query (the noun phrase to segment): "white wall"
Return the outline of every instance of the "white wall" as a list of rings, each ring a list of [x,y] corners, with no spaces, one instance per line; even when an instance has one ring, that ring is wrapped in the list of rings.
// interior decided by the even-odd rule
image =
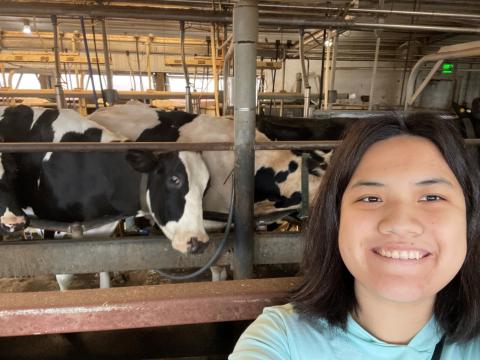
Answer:
[[[342,62],[337,62],[337,69],[335,77],[335,88],[338,93],[356,93],[356,100],[350,101],[356,103],[360,103],[360,95],[369,95],[372,71],[372,62],[356,62],[358,63],[340,61]],[[397,68],[393,69],[395,65],[391,63],[379,62],[378,66],[374,98],[374,104],[390,106],[398,105],[400,91],[402,78],[402,68],[397,63]],[[285,92],[294,92],[296,88],[296,74],[301,72],[300,60],[286,60]],[[321,60],[311,60],[309,70],[309,81],[313,93],[319,93],[319,79],[321,71]],[[266,91],[272,91],[272,80],[271,71],[264,71],[266,83]],[[281,70],[277,70],[275,85],[275,92],[280,91],[281,87]],[[389,69],[381,69],[386,66]]]

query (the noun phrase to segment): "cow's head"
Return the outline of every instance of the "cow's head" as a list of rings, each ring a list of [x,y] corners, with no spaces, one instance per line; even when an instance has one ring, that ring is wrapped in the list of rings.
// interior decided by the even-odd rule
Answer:
[[[5,153],[0,154],[0,234],[4,235],[11,234],[24,229],[28,224],[28,219],[22,210],[17,201],[14,188],[14,183],[17,171],[16,164],[11,154]]]
[[[209,239],[204,227],[203,218],[202,200],[209,178],[209,172],[200,154],[192,152],[172,152],[157,154],[147,151],[130,150],[127,154],[127,160],[135,170],[148,174],[146,193],[146,200],[148,209],[163,232],[172,242],[173,248],[183,253],[192,253],[201,252],[206,246]]]

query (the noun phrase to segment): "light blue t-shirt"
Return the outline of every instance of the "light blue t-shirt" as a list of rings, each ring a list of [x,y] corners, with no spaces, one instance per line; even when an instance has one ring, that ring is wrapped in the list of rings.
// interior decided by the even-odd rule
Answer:
[[[407,345],[394,345],[386,343],[374,337],[361,327],[353,318],[349,316],[346,330],[336,327],[329,327],[325,320],[309,321],[300,319],[290,303],[285,305],[265,308],[262,314],[247,328],[238,341],[233,352],[228,360],[248,359],[275,360],[306,360],[323,359],[358,360],[431,360],[435,347],[441,338],[441,334],[433,317]],[[476,338],[466,343],[452,344],[446,342],[441,356],[441,360],[480,360],[480,338]]]

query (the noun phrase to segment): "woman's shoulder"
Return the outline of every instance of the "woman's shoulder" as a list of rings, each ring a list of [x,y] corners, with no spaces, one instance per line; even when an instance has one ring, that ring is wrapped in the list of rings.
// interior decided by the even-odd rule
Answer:
[[[445,359],[463,359],[467,360],[474,359],[480,359],[480,335],[468,341],[464,342],[446,344],[444,351],[445,355]],[[442,355],[442,359],[444,358]]]
[[[264,309],[263,313],[252,323],[242,335],[229,359],[243,359],[247,358],[252,359],[292,359],[315,358],[321,349],[327,355],[329,346],[329,334],[325,330],[320,320],[314,321],[305,320],[290,303],[285,305],[268,307]]]

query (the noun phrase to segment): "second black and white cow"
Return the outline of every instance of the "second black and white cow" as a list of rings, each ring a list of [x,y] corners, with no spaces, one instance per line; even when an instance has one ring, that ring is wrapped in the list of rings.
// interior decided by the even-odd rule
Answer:
[[[234,124],[232,119],[227,117],[215,117],[204,115],[196,115],[178,111],[166,112],[153,109],[141,104],[126,104],[101,109],[90,115],[90,119],[111,130],[132,140],[139,141],[215,142],[234,142]],[[256,215],[268,214],[282,210],[298,208],[302,202],[301,189],[301,156],[287,150],[269,151],[255,152],[255,199],[254,210]],[[204,197],[204,210],[214,212],[227,213],[229,204],[231,183],[231,175],[234,165],[234,153],[227,151],[203,151],[202,156],[206,163],[210,173],[210,185]],[[309,177],[309,198],[312,199],[320,184],[322,170],[318,162],[318,168],[311,164],[312,173]],[[270,141],[266,136],[257,131],[255,136],[257,141]]]
[[[209,179],[207,168],[199,153],[187,152],[174,152],[157,154],[147,151],[128,151],[126,155],[121,152],[110,153],[102,152],[82,153],[78,152],[18,153],[12,154],[16,167],[14,186],[16,199],[20,208],[31,207],[36,216],[43,219],[68,222],[92,220],[107,216],[134,215],[141,211],[141,197],[145,197],[147,210],[172,243],[173,248],[183,253],[199,251],[208,241],[202,218],[202,198]],[[71,110],[58,110],[19,106],[15,107],[0,107],[0,134],[6,142],[108,142],[125,140]],[[10,208],[4,214],[2,219],[4,228],[11,229],[20,221],[9,214],[13,212]],[[146,181],[143,192],[140,187],[142,175]]]

